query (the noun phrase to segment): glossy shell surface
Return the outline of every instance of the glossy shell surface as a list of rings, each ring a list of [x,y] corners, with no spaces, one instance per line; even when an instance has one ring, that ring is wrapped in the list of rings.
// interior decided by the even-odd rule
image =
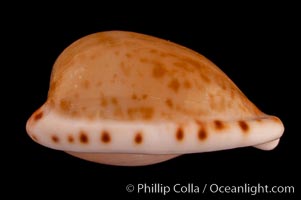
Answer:
[[[277,145],[284,129],[283,125],[280,120],[276,117],[265,114],[258,109],[217,66],[200,54],[177,44],[151,36],[131,32],[119,31],[109,31],[89,35],[78,40],[65,49],[55,62],[51,76],[50,87],[46,103],[33,114],[27,123],[27,132],[33,140],[45,146],[63,151],[97,153],[169,154],[181,154],[212,151],[248,146],[254,146],[258,148],[267,150],[272,149]]]

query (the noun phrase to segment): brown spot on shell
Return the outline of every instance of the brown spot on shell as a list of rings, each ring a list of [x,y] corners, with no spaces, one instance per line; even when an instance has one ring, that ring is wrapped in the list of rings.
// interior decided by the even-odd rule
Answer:
[[[196,120],[196,122],[199,126],[198,135],[198,139],[202,141],[203,141],[204,139],[205,141],[208,136],[208,134],[204,125],[204,123],[200,122],[202,121]]]
[[[117,98],[113,97],[111,99],[112,104],[117,105],[118,105],[118,101]]]
[[[144,119],[151,119],[153,116],[154,111],[152,107],[143,107],[140,109],[140,113],[141,112]]]
[[[128,107],[127,112],[130,118],[135,119],[133,118],[143,117],[141,118],[148,120],[146,119],[150,119],[152,118],[154,113],[154,109],[151,107],[139,107],[135,108],[129,108]]]
[[[202,73],[200,75],[203,80],[208,83],[210,83],[211,82],[207,75]]]
[[[43,116],[43,111],[38,111],[34,116],[34,120],[36,121],[40,120]]]
[[[215,120],[214,123],[214,125],[217,130],[221,130],[225,128],[225,126],[223,122],[219,120]]]
[[[88,138],[87,134],[83,131],[81,131],[79,135],[79,141],[82,143],[86,143],[84,144],[88,143]]]
[[[132,54],[128,53],[127,53],[124,55],[128,58],[131,58],[132,56]]]
[[[150,49],[150,51],[149,52],[153,54],[157,54],[159,52],[155,49]]]
[[[136,144],[141,144],[143,140],[142,133],[138,132],[135,136],[134,140]]]
[[[185,57],[183,57],[183,61],[187,63],[188,63],[196,68],[200,68],[199,69],[202,67],[199,61],[189,58]]]
[[[131,97],[133,101],[134,100],[144,100],[148,98],[148,95],[146,94],[144,94],[140,97],[139,97],[135,94],[133,93]]]
[[[179,88],[180,88],[180,84],[178,80],[178,79],[175,78],[173,79],[169,82],[168,87],[175,91],[176,92],[178,92]]]
[[[148,95],[147,94],[143,94],[142,97],[142,99],[147,99],[148,97]]]
[[[183,86],[187,89],[191,88],[191,84],[189,80],[185,80],[183,85],[185,85]]]
[[[68,135],[67,139],[69,143],[73,143],[74,141],[74,137],[72,135]]]
[[[167,99],[165,102],[168,107],[172,108],[173,106],[173,101],[171,99]]]
[[[101,141],[104,143],[109,143],[111,141],[111,137],[109,133],[107,131],[103,131],[101,135]]]
[[[66,112],[70,110],[71,106],[71,102],[69,100],[63,99],[60,101],[60,108],[64,111]]]
[[[176,134],[176,138],[179,142],[180,141],[184,139],[184,133],[182,129],[183,128],[178,128]]]
[[[132,97],[130,97],[134,100],[138,99],[137,98],[136,94],[132,94]]]
[[[103,97],[102,96],[101,101],[100,103],[102,107],[106,107],[108,104],[107,100],[105,100],[107,99]]]
[[[249,128],[249,125],[244,121],[240,121],[238,122],[241,129],[244,133],[248,132]]]
[[[206,138],[208,137],[206,130],[204,128],[200,127],[198,131],[198,136],[199,140],[203,141],[207,139]]]
[[[90,81],[89,80],[85,80],[82,82],[82,86],[86,89],[88,89],[90,86]]]
[[[160,78],[164,76],[166,72],[166,70],[163,66],[162,63],[158,62],[155,62],[154,65],[155,65],[153,69],[152,73],[155,78]]]
[[[195,69],[195,67],[190,65],[188,65],[190,64],[184,61],[177,61],[173,63],[173,65],[179,68],[180,68],[181,72],[183,70],[187,72],[191,72],[194,73]],[[175,56],[174,54],[173,56]]]
[[[141,63],[146,63],[150,61],[147,59],[147,58],[143,57],[139,59]]]
[[[52,135],[51,138],[53,142],[58,143],[59,142],[59,138],[55,135]]]

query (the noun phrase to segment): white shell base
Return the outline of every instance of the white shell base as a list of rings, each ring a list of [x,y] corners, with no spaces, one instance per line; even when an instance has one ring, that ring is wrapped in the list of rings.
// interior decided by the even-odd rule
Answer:
[[[181,155],[173,154],[161,154],[157,155],[153,154],[132,154],[110,153],[90,153],[70,152],[65,152],[73,156],[86,160],[102,164],[121,166],[142,166],[154,164],[166,161],[174,158]]]

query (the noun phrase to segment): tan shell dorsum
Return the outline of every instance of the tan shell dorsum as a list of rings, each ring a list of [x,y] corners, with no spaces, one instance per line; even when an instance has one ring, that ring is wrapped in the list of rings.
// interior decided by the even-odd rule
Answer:
[[[213,151],[249,146],[253,146],[260,149],[269,150],[276,147],[284,130],[282,122],[276,117],[265,114],[256,107],[217,66],[198,53],[177,44],[154,37],[137,33],[121,31],[109,31],[89,35],[78,40],[65,49],[55,62],[51,76],[50,86],[47,102],[31,116],[26,125],[27,132],[32,139],[40,144],[50,148],[64,151],[74,156],[99,163],[128,166],[153,164],[167,160],[183,154]]]

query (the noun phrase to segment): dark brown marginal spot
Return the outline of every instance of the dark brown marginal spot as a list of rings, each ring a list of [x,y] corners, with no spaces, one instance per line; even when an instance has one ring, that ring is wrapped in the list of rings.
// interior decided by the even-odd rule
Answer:
[[[34,120],[36,121],[42,118],[43,116],[43,111],[41,111],[37,113],[34,115]]]
[[[101,135],[101,141],[104,143],[109,143],[111,140],[110,134],[106,131],[103,131]]]
[[[207,139],[206,138],[208,137],[206,130],[204,128],[200,127],[198,132],[198,136],[199,140],[203,141]]]
[[[81,131],[79,135],[79,140],[80,142],[85,144],[88,143],[88,138],[87,134],[83,131]]]
[[[208,134],[206,130],[206,129],[201,121],[197,120],[196,119],[196,123],[199,127],[198,134],[198,139],[202,141],[206,140],[208,136]]]
[[[223,122],[219,120],[215,120],[214,123],[215,127],[217,130],[221,130],[224,129],[224,123]]]
[[[134,139],[136,144],[141,144],[143,140],[142,134],[143,133],[139,132],[135,135],[135,139]]]
[[[179,142],[180,141],[184,139],[184,133],[182,129],[183,128],[178,128],[176,134],[176,138]]]
[[[67,138],[69,143],[73,143],[74,141],[74,139],[72,135],[69,135],[68,138]]]
[[[55,135],[52,135],[51,138],[53,142],[58,143],[59,142],[59,138]]]
[[[249,130],[249,125],[244,121],[240,121],[238,122],[241,129],[244,133],[247,133]]]

